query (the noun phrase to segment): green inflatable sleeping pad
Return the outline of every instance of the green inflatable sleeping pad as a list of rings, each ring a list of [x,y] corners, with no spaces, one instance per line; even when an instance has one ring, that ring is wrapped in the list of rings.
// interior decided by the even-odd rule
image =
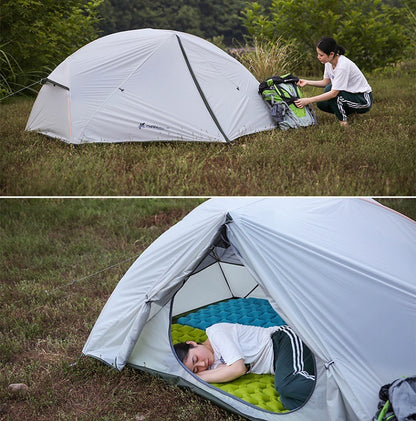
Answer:
[[[280,401],[279,396],[274,387],[274,376],[270,374],[258,375],[260,374],[247,374],[231,382],[225,383],[215,383],[213,385],[227,393],[265,410],[272,412],[287,412]],[[207,337],[204,331],[187,325],[176,324],[172,324],[171,329],[172,340],[173,344],[190,340],[200,343],[207,339]]]

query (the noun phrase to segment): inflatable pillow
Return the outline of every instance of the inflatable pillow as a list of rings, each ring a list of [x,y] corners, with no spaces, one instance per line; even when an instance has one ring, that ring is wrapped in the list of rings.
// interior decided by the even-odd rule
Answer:
[[[265,327],[278,326],[286,324],[282,318],[278,315],[267,300],[256,298],[237,298],[209,305],[178,319],[177,323],[187,325],[204,330],[213,324],[222,322],[235,323]]]

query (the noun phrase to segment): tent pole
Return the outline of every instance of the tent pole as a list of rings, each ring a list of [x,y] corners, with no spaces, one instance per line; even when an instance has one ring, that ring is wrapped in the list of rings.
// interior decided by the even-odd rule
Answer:
[[[54,81],[48,78],[43,78],[41,81],[42,84],[49,83],[54,84],[52,85],[57,86],[64,89],[69,91],[70,90],[69,87],[68,87],[64,85]]]
[[[213,111],[210,106],[195,75],[189,61],[179,36],[177,35],[176,35],[180,48],[184,58],[193,80],[204,103],[208,111],[216,125],[219,130],[223,136],[226,142],[230,143],[231,141],[226,135],[221,126]]]

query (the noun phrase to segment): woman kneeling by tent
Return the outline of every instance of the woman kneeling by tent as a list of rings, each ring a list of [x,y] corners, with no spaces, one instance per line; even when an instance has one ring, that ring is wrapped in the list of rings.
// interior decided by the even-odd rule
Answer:
[[[348,115],[355,113],[364,113],[369,111],[372,105],[373,100],[372,95],[372,90],[365,77],[361,71],[354,62],[344,56],[345,49],[337,44],[333,38],[327,37],[323,37],[318,43],[316,47],[318,60],[325,65],[324,75],[322,81],[315,81],[300,79],[298,85],[303,87],[308,85],[325,88],[325,92],[320,95],[307,98],[300,98],[294,102],[297,107],[302,108],[309,104],[316,102],[319,109],[336,115],[342,126],[346,126]]]
[[[286,408],[291,410],[300,407],[307,399],[311,393],[315,382],[313,357],[311,351],[302,342],[289,326],[261,327],[227,323],[218,323],[207,328],[206,332],[208,339],[201,344],[191,341],[178,343],[174,347],[178,357],[187,368],[203,380],[210,383],[221,383],[231,381],[249,372],[259,374],[275,374],[275,387],[280,396],[281,401]]]

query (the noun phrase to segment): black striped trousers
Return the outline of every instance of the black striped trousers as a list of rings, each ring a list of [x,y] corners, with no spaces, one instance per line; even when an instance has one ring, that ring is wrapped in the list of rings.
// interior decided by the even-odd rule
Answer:
[[[336,97],[330,100],[317,102],[317,106],[320,110],[334,114],[341,121],[347,121],[348,115],[355,113],[364,113],[369,111],[373,102],[372,93],[352,93],[345,91],[340,91]],[[325,92],[329,92],[333,87],[329,85],[325,87]]]
[[[298,337],[289,326],[281,326],[271,337],[273,342],[274,356],[275,380],[275,387],[280,396],[281,401],[286,409],[294,409],[301,406],[312,392],[315,380],[314,371],[314,361],[312,353],[309,349]]]

